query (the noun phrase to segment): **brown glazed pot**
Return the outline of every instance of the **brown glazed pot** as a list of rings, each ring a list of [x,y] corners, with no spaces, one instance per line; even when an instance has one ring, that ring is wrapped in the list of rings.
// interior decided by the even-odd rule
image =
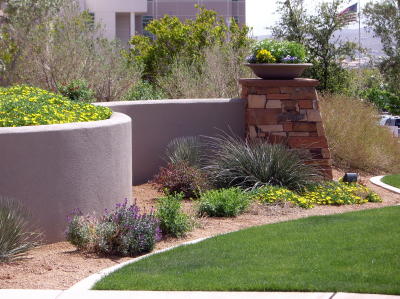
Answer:
[[[286,79],[284,80],[300,77],[304,70],[312,65],[311,63],[295,64],[287,64],[281,63],[265,64],[247,63],[245,65],[251,68],[255,75],[263,79]]]

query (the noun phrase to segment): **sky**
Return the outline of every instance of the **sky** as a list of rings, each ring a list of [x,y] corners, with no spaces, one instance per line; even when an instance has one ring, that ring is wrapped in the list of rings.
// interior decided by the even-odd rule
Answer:
[[[268,33],[266,27],[273,26],[279,17],[279,15],[276,15],[277,4],[278,0],[246,0],[246,21],[248,26],[253,27],[253,36],[267,35]],[[329,1],[330,0],[305,0],[305,6],[312,11],[318,3]],[[343,9],[359,1],[357,0],[353,0],[348,3],[348,5],[344,5]],[[349,28],[358,28],[358,24],[354,24],[349,26]],[[360,5],[362,6],[368,1],[362,0]]]

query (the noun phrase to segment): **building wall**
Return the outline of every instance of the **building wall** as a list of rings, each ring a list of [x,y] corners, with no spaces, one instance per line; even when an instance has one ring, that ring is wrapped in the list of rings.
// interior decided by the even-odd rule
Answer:
[[[239,24],[246,24],[245,7],[245,0],[231,1],[233,0],[157,0],[147,1],[148,5],[147,12],[143,14],[136,14],[136,30],[139,34],[143,34],[143,17],[151,17],[155,19],[163,17],[165,15],[173,15],[178,17],[182,20],[194,18],[199,10],[195,8],[196,4],[207,8],[208,9],[214,10],[228,22],[229,22],[232,17],[236,18]]]
[[[115,39],[116,37],[126,43],[131,35],[135,33],[143,34],[144,23],[149,20],[162,17],[167,14],[177,16],[182,20],[194,18],[198,10],[194,7],[196,4],[217,11],[228,23],[233,16],[240,24],[245,24],[245,0],[174,0],[115,0],[111,1],[107,0],[79,0],[81,7],[93,13],[97,22],[102,22],[105,26],[105,36],[110,39]]]

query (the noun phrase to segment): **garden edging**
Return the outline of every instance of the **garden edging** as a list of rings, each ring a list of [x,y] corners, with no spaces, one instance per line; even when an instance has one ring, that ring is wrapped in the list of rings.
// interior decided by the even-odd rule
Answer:
[[[376,185],[391,191],[395,193],[396,193],[400,194],[400,189],[390,185],[384,183],[380,180],[385,176],[375,176],[377,177],[372,177],[370,180],[372,183]]]

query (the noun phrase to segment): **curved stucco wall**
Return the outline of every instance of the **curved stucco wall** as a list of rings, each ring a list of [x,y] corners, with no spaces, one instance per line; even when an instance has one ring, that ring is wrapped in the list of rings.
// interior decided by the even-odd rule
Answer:
[[[85,213],[91,213],[102,214],[105,208],[112,208],[115,203],[131,198],[132,161],[131,119],[126,115],[114,112],[110,119],[91,122],[10,128],[0,128],[0,196],[11,198],[22,202],[31,213],[35,222],[44,232],[46,241],[54,241],[63,240],[67,217],[73,209],[79,208]]]
[[[177,137],[188,136],[197,136],[201,135],[214,136],[222,131],[231,131],[236,135],[244,137],[245,131],[245,101],[241,99],[179,99],[177,100],[161,100],[122,102],[98,103],[98,105],[106,106],[117,112],[121,112],[131,117],[133,126],[132,135],[133,133],[133,183],[134,185],[143,183],[151,179],[161,165],[165,164],[163,158],[167,144],[173,139]]]

